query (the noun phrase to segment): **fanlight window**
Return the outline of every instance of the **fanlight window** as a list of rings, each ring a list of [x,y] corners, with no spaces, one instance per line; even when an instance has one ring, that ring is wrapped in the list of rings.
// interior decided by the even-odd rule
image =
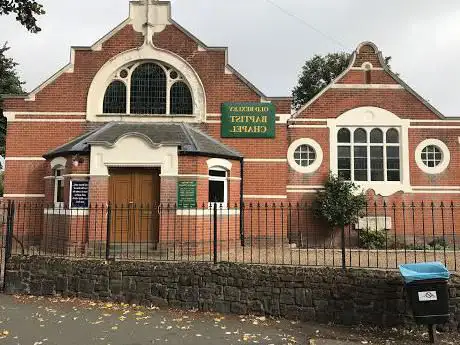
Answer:
[[[193,103],[191,91],[186,81],[182,75],[171,67],[151,62],[145,63],[137,63],[123,68],[116,73],[112,81],[107,88],[104,96],[103,109],[103,114],[122,114],[145,115],[186,115],[193,114]]]

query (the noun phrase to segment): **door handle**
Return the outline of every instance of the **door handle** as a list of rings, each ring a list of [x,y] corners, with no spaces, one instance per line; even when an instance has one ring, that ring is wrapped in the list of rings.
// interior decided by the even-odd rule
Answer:
[[[158,215],[161,215],[161,206],[160,204],[157,208]]]

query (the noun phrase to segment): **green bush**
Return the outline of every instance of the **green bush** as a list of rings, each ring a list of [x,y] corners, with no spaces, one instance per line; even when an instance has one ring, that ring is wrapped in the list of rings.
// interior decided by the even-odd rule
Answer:
[[[386,248],[387,240],[385,232],[386,231],[378,230],[379,231],[364,229],[359,231],[358,235],[359,237],[359,244],[360,248],[369,249],[382,249]]]
[[[356,223],[358,220],[363,215],[367,199],[358,186],[352,182],[345,181],[337,176],[330,173],[324,185],[324,190],[319,192],[318,193],[314,205],[314,211],[316,216],[324,220],[333,228],[342,228],[350,224]]]

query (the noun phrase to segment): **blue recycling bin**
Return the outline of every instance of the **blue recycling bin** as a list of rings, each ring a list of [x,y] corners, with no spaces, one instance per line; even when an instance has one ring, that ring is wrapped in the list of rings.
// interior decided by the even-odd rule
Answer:
[[[406,288],[414,316],[415,320],[418,324],[433,325],[446,323],[449,319],[449,307],[448,282],[450,275],[446,267],[441,262],[428,262],[430,263],[408,264],[399,266],[400,272],[404,279]]]

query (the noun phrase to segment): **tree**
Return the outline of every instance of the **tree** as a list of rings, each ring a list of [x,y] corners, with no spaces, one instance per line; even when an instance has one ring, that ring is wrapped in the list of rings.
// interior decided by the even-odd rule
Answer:
[[[43,9],[43,5],[34,0],[0,0],[0,15],[14,13],[16,14],[16,19],[30,31],[34,33],[41,31],[41,28],[37,26],[37,16],[45,14],[45,12]]]
[[[299,78],[298,85],[293,90],[293,104],[296,111],[316,95],[324,88],[328,85],[348,67],[350,54],[342,52],[340,53],[332,53],[324,56],[316,55],[312,58],[306,61]]]
[[[11,58],[6,57],[6,52],[10,49],[5,42],[2,48],[0,45],[0,95],[5,94],[20,94],[24,93],[22,86],[24,83],[20,79],[15,69],[17,63]],[[3,115],[2,104],[0,97],[0,153],[2,156],[5,152],[6,119]]]
[[[314,211],[317,216],[324,219],[333,228],[343,228],[350,224],[356,223],[363,214],[367,200],[365,195],[361,192],[359,192],[359,187],[353,182],[346,181],[330,173],[324,185],[324,190],[319,192],[316,198]]]
[[[341,74],[349,65],[350,54],[343,52],[331,53],[324,56],[316,55],[312,58],[306,61],[299,78],[298,85],[293,90],[293,105],[296,110],[300,109],[305,104],[309,101]],[[390,57],[386,57],[385,62],[389,68]]]

